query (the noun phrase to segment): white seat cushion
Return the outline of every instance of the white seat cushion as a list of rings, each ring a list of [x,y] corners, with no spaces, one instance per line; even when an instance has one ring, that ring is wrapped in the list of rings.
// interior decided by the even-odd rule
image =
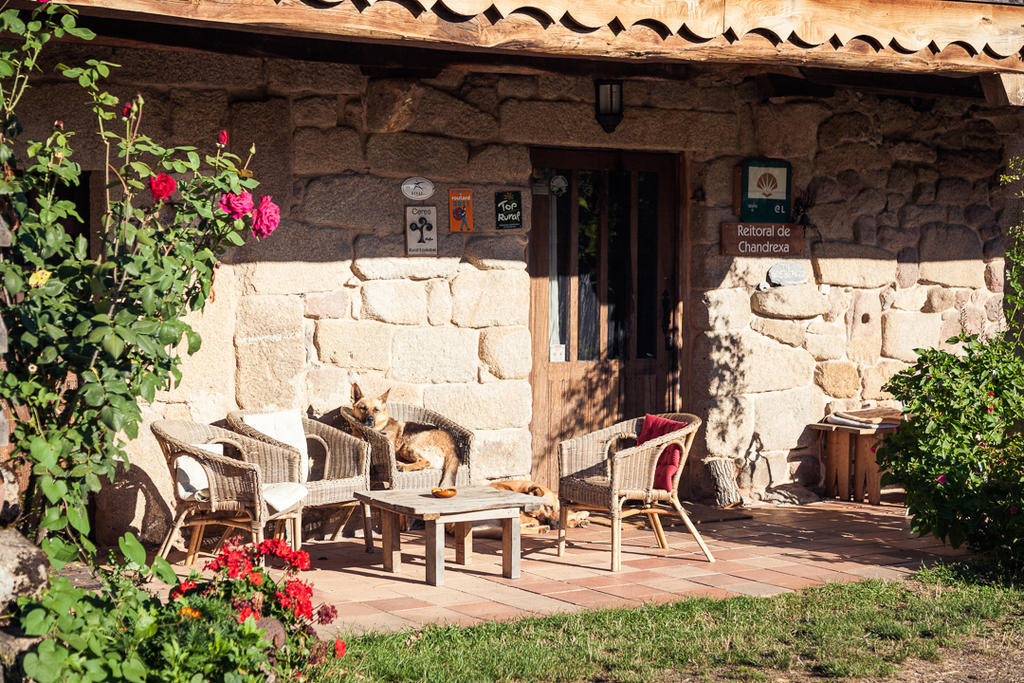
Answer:
[[[264,413],[246,414],[241,418],[247,425],[260,432],[278,441],[298,449],[300,455],[299,472],[300,482],[305,482],[309,476],[310,463],[305,435],[300,414],[294,410]]]
[[[209,480],[205,470],[198,460],[188,455],[182,455],[177,458],[175,462],[176,484],[178,496],[183,500],[196,499],[203,501],[209,500]],[[217,455],[223,455],[223,444],[191,444],[194,446]]]
[[[271,514],[284,511],[294,506],[307,496],[308,490],[301,484],[290,482],[271,483],[263,486],[264,499],[267,504]]]

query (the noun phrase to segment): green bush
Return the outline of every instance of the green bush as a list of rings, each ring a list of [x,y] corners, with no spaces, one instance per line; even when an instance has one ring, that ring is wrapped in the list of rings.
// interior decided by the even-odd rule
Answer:
[[[962,544],[1016,562],[1024,561],[1024,438],[1021,431],[1024,412],[1024,364],[1004,335],[986,341],[974,336],[961,336],[962,354],[923,348],[915,365],[894,377],[886,387],[904,406],[906,422],[884,439],[877,455],[881,467],[890,469],[889,477],[903,484],[914,531],[934,535],[958,547]]]

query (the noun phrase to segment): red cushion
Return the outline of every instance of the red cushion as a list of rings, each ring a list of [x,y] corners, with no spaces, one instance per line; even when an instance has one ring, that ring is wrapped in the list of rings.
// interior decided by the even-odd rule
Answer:
[[[678,445],[667,446],[660,456],[655,471],[654,487],[663,490],[670,490],[674,474],[679,469],[681,457],[681,450]],[[646,414],[642,428],[637,440],[638,446],[647,441],[685,427],[688,423],[671,420],[654,415]]]

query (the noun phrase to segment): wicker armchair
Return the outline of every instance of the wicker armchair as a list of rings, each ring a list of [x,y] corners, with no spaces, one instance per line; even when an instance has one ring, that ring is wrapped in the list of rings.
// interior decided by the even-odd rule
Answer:
[[[416,471],[402,471],[398,469],[395,450],[390,441],[381,433],[367,427],[356,419],[350,408],[341,408],[334,414],[329,414],[326,419],[338,417],[343,419],[349,432],[369,443],[371,447],[371,481],[374,486],[389,489],[425,489],[438,486],[441,476],[441,469],[429,468]],[[433,426],[444,430],[451,435],[461,464],[456,475],[456,487],[469,486],[471,478],[473,433],[468,429],[433,411],[410,404],[387,402],[389,416],[399,421]]]
[[[185,526],[193,527],[186,558],[186,565],[193,565],[207,526],[218,525],[250,531],[254,543],[264,540],[264,526],[269,522],[282,522],[291,527],[292,548],[299,549],[301,510],[306,490],[297,480],[299,462],[296,453],[215,427],[182,420],[165,420],[152,423],[151,430],[159,444],[167,462],[174,485],[177,511],[174,521],[158,553],[160,557],[166,557],[177,532]]]
[[[369,468],[370,460],[370,445],[341,430],[324,423],[297,414],[301,423],[301,430],[305,440],[317,442],[323,449],[323,466],[313,466],[313,459],[298,448],[306,443],[289,444],[275,439],[275,435],[268,434],[249,422],[256,422],[253,418],[266,414],[261,411],[242,410],[229,413],[226,421],[232,430],[243,435],[290,451],[298,455],[300,464],[298,479],[310,492],[304,503],[304,508],[359,508],[363,519],[364,541],[367,552],[372,552],[373,545],[369,506],[356,500],[354,492],[370,490]],[[301,467],[304,459],[308,464],[304,471]]]
[[[558,555],[564,554],[567,516],[569,507],[608,511],[611,515],[611,543],[612,547],[611,570],[616,572],[621,570],[621,519],[636,514],[647,514],[660,547],[668,547],[659,516],[666,509],[652,507],[655,502],[668,502],[685,523],[709,561],[714,562],[712,554],[680,504],[677,491],[679,479],[695,435],[702,422],[696,415],[681,413],[666,413],[659,417],[687,423],[686,427],[652,439],[642,444],[613,452],[623,439],[637,439],[644,422],[643,417],[625,421],[595,432],[558,443],[560,521],[558,536]],[[655,488],[655,471],[662,452],[671,444],[677,444],[681,450],[679,467],[672,476],[670,489]],[[642,507],[623,511],[623,504],[630,500],[642,502]]]

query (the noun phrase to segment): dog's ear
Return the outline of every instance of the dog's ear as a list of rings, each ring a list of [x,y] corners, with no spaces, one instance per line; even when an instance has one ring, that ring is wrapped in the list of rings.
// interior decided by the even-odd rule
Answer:
[[[351,388],[352,396],[352,403],[355,404],[365,396],[357,383],[353,383]]]
[[[386,403],[390,392],[390,388],[384,392],[379,398],[379,399],[382,403]]]
[[[544,497],[545,493],[542,488],[538,485],[534,484],[527,489],[527,494],[539,497]]]

